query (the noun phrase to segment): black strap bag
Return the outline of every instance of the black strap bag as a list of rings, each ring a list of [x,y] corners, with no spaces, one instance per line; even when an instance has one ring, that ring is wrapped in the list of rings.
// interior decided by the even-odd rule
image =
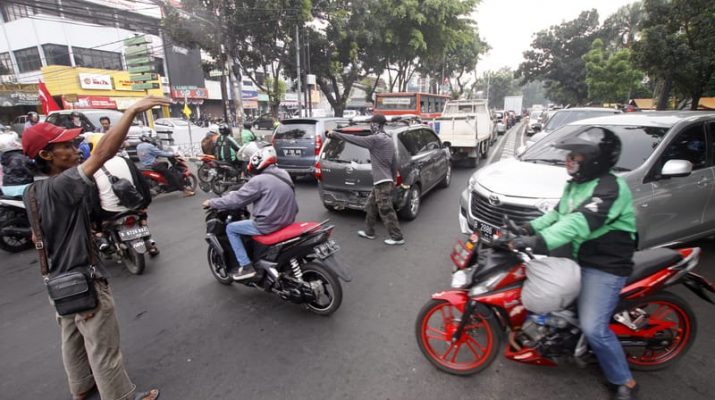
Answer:
[[[49,296],[55,307],[57,314],[64,316],[95,309],[98,305],[98,300],[94,282],[95,266],[97,262],[97,257],[93,247],[89,241],[90,265],[85,271],[77,270],[69,271],[50,278],[49,275],[48,260],[41,230],[39,210],[36,197],[36,184],[33,184],[28,193],[31,209],[30,221],[31,221],[35,247],[38,251],[41,273],[48,291]]]
[[[144,198],[134,185],[129,180],[112,175],[103,165],[102,170],[108,178],[112,188],[112,190],[119,200],[119,204],[132,210],[140,209],[144,202]]]

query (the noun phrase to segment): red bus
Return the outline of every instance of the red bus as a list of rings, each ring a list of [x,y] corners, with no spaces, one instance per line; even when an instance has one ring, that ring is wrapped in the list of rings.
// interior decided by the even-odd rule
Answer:
[[[413,92],[405,92],[401,93],[376,93],[376,101],[373,113],[381,113],[385,115],[401,115],[410,114],[417,115],[423,119],[436,118],[440,116],[444,108],[446,101],[450,99],[450,96],[425,93]]]

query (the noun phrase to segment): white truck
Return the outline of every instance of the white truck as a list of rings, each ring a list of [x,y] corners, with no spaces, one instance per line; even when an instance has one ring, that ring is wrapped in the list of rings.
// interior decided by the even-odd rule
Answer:
[[[516,115],[520,116],[522,112],[522,104],[523,96],[504,96],[504,111],[513,111]]]
[[[447,101],[441,116],[433,120],[433,126],[443,143],[449,146],[454,161],[466,160],[470,166],[476,167],[480,158],[486,157],[490,145],[496,138],[486,100],[454,100]]]

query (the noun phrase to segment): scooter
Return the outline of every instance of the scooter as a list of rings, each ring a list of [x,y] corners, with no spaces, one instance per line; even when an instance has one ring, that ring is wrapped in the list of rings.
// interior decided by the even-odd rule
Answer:
[[[168,159],[170,163],[169,173],[174,173],[180,176],[184,188],[181,189],[195,191],[198,181],[195,175],[191,172],[185,159],[181,157],[169,157]],[[165,176],[160,172],[150,169],[141,169],[142,175],[146,178],[149,184],[152,195],[155,196],[161,193],[168,193],[177,189],[172,188]]]
[[[142,219],[139,214],[134,211],[127,211],[116,216],[112,219],[103,223],[103,228],[104,236],[109,243],[109,248],[102,253],[111,256],[116,260],[123,263],[129,272],[136,275],[140,275],[144,272],[146,265],[145,254],[152,249],[156,249],[156,244],[151,238],[151,233],[148,227],[141,223]]]
[[[342,303],[343,292],[340,280],[347,282],[353,280],[347,268],[334,255],[340,248],[330,236],[335,226],[327,225],[327,220],[321,223],[311,222],[297,222],[269,235],[242,237],[248,254],[256,270],[256,274],[252,279],[238,281],[246,286],[258,288],[277,295],[285,301],[303,305],[313,313],[326,316],[335,312]],[[220,211],[209,209],[206,215],[208,254],[208,263],[214,278],[222,284],[229,285],[234,282],[229,271],[237,269],[238,265],[236,258],[226,234],[226,225],[233,221],[246,219],[250,216],[246,210]]]
[[[31,228],[27,213],[21,196],[15,197],[0,195],[0,248],[6,251],[14,253],[28,249],[33,246]]]

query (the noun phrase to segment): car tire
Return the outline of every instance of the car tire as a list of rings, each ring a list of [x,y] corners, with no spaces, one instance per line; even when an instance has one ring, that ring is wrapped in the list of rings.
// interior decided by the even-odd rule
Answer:
[[[445,176],[442,180],[439,185],[440,188],[446,188],[450,186],[452,175],[452,167],[451,162],[447,162],[447,171]]]
[[[407,200],[404,206],[398,211],[398,215],[405,220],[414,220],[417,216],[419,212],[421,204],[421,191],[420,186],[416,184],[411,187],[409,191]]]

